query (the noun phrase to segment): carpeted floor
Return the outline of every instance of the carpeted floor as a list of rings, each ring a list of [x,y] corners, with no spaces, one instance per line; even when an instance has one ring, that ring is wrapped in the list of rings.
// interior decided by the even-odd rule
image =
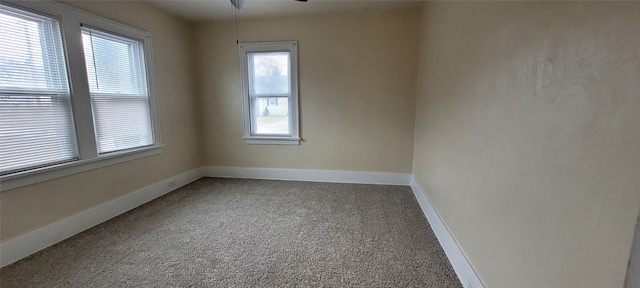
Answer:
[[[409,187],[280,181],[204,178],[0,270],[0,284],[1,288],[18,287],[271,287],[275,286],[314,287],[320,286],[335,287],[462,287],[452,269],[421,211]]]

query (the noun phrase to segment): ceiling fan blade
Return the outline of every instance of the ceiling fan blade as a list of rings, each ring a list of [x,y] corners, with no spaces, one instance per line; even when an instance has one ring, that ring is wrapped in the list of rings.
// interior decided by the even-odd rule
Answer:
[[[243,7],[245,0],[230,0],[230,1],[235,8],[239,10]]]
[[[230,1],[235,8],[239,10],[242,8],[245,2],[245,0],[230,0]],[[309,0],[293,0],[295,1],[302,2],[306,2]]]

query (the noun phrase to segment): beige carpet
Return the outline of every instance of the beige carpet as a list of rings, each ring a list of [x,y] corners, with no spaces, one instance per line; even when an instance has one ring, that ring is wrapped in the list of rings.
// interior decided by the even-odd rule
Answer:
[[[204,178],[0,270],[0,284],[1,288],[18,287],[272,287],[276,286],[313,287],[461,287],[409,187],[280,181]]]

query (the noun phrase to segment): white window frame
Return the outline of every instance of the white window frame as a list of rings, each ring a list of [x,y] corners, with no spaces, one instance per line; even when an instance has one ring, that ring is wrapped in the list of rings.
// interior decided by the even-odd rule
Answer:
[[[244,140],[246,144],[269,144],[300,145],[299,126],[298,83],[297,43],[297,41],[281,41],[279,42],[265,42],[239,43],[242,83],[243,110],[244,116]],[[259,53],[261,52],[289,52],[290,64],[289,70],[290,80],[290,96],[288,100],[289,108],[289,121],[290,135],[283,136],[275,135],[256,135],[252,133],[253,119],[251,112],[251,97],[249,91],[249,73],[248,55],[251,53]]]
[[[51,166],[0,176],[0,189],[3,191],[99,168],[153,155],[160,154],[162,146],[157,107],[151,36],[148,32],[113,21],[79,9],[51,1],[2,1],[6,5],[55,18],[60,22],[65,57],[70,85],[73,116],[79,153],[79,160]],[[86,25],[112,33],[142,41],[149,94],[149,105],[154,145],[99,155],[93,117],[81,32],[81,25]]]

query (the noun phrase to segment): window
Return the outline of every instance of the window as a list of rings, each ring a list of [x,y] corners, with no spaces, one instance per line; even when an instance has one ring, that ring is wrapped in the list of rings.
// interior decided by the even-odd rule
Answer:
[[[58,21],[52,18],[3,6],[0,12],[0,164],[0,174],[8,174],[23,170],[76,160],[78,155],[71,109],[71,98],[67,75],[66,63],[64,58],[61,35]]]
[[[297,61],[297,44],[294,40],[287,42],[255,43],[240,43],[240,49],[243,84],[244,114],[245,118],[244,135],[245,142],[249,144],[299,144],[298,104]]]
[[[158,153],[161,146],[157,123],[151,62],[151,39],[148,33],[58,3],[34,1],[25,1],[20,3],[0,4],[0,177],[3,189],[10,189]]]
[[[149,107],[146,73],[144,67],[144,56],[141,41],[127,38],[87,27],[82,27],[82,34],[83,46],[90,91],[99,154],[152,145],[153,141]]]

